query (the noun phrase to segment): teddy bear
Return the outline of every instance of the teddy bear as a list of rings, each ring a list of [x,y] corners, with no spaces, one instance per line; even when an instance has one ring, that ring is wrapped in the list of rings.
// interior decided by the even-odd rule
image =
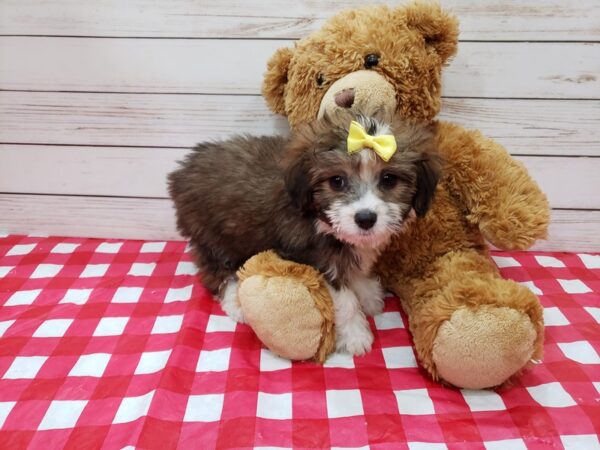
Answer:
[[[397,7],[375,6],[341,12],[327,21],[321,29],[296,42],[293,48],[281,48],[270,58],[261,91],[271,110],[288,118],[291,129],[342,109],[367,114],[384,109],[408,121],[424,121],[434,126],[434,140],[442,160],[442,175],[428,214],[408,222],[379,258],[375,271],[386,289],[397,295],[406,313],[417,359],[434,380],[461,388],[480,389],[502,385],[542,355],[543,331],[543,310],[538,299],[526,286],[502,278],[489,253],[489,242],[499,249],[514,250],[528,249],[535,241],[546,237],[550,213],[547,199],[519,161],[514,160],[502,146],[478,132],[435,119],[441,107],[441,71],[458,49],[458,20],[435,3],[416,2]],[[239,301],[246,320],[267,347],[285,358],[323,361],[335,348],[335,313],[321,274],[311,268],[282,259],[272,252],[264,252],[250,259],[240,271]],[[371,343],[367,342],[356,355],[370,350]]]

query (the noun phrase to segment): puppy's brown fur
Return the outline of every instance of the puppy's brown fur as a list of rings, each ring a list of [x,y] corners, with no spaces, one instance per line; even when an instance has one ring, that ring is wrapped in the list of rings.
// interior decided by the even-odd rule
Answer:
[[[359,176],[365,156],[358,153],[349,156],[346,150],[347,127],[337,127],[325,120],[304,127],[289,138],[239,136],[226,141],[199,144],[181,163],[181,167],[169,175],[169,192],[175,203],[178,229],[192,244],[205,286],[216,293],[223,282],[234,275],[237,270],[251,255],[272,248],[283,258],[310,265],[325,273],[330,283],[335,287],[345,284],[350,273],[361,266],[360,254],[355,246],[336,236],[335,230],[326,233],[321,229],[331,225],[332,205],[344,205],[360,195],[365,183],[364,176]],[[418,216],[426,213],[438,179],[438,167],[432,154],[430,134],[426,128],[399,124],[392,126],[399,149],[387,164],[371,154],[369,168],[377,178],[385,171],[398,180],[392,189],[380,189],[381,198],[396,206],[390,233],[397,231],[413,206]],[[347,186],[343,192],[333,191],[328,180],[340,174],[347,178]],[[373,128],[377,123],[365,119],[365,128]]]

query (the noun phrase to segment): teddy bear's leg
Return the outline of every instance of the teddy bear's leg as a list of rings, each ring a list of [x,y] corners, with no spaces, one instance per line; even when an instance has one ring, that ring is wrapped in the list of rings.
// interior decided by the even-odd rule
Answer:
[[[284,260],[272,252],[263,252],[251,258],[238,273],[239,281],[238,300],[245,319],[266,347],[280,356],[295,360],[314,359],[322,364],[335,347],[334,307],[322,275],[314,268]]]
[[[403,306],[409,317],[410,327],[419,360],[435,379],[441,379],[458,387],[478,389],[500,385],[527,365],[530,360],[541,358],[543,335],[543,313],[538,299],[529,289],[513,281],[500,278],[495,265],[485,256],[471,250],[449,253],[437,259],[423,277],[414,279],[405,279],[402,287],[398,289],[403,297]]]

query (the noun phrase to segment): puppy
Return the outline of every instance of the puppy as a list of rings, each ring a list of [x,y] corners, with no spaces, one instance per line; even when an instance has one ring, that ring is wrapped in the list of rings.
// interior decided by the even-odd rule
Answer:
[[[235,320],[243,321],[237,298],[236,272],[248,258],[262,251],[272,249],[285,259],[313,266],[324,274],[334,303],[338,350],[360,355],[370,350],[373,338],[365,315],[376,315],[383,309],[383,292],[378,280],[370,274],[374,262],[393,234],[398,233],[413,209],[417,216],[423,216],[429,208],[439,176],[439,169],[432,142],[432,132],[425,126],[397,122],[389,126],[373,118],[357,116],[355,125],[372,137],[393,134],[397,149],[386,163],[373,149],[359,145],[351,155],[348,150],[349,119],[336,124],[330,117],[306,126],[288,138],[239,136],[226,141],[199,144],[168,178],[170,196],[174,201],[179,232],[190,240],[204,285],[220,298],[223,310]]]

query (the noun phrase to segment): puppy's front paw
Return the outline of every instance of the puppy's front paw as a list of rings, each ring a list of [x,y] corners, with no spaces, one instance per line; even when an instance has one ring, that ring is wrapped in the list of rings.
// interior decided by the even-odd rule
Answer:
[[[355,282],[352,286],[359,300],[363,312],[368,316],[374,316],[379,314],[383,311],[384,305],[384,292],[379,281],[375,278],[365,278]]]
[[[365,319],[364,323],[357,321],[349,323],[339,329],[338,330],[337,341],[336,345],[338,351],[346,352],[358,356],[363,355],[371,350],[374,338],[371,332],[368,324]]]
[[[238,295],[237,291],[238,287],[237,279],[228,281],[223,293],[220,303],[222,310],[233,320],[240,323],[245,323],[244,316],[237,299]]]
[[[241,323],[245,323],[244,317],[241,308],[234,302],[229,302],[223,301],[220,303],[222,309],[230,318],[236,322]]]

